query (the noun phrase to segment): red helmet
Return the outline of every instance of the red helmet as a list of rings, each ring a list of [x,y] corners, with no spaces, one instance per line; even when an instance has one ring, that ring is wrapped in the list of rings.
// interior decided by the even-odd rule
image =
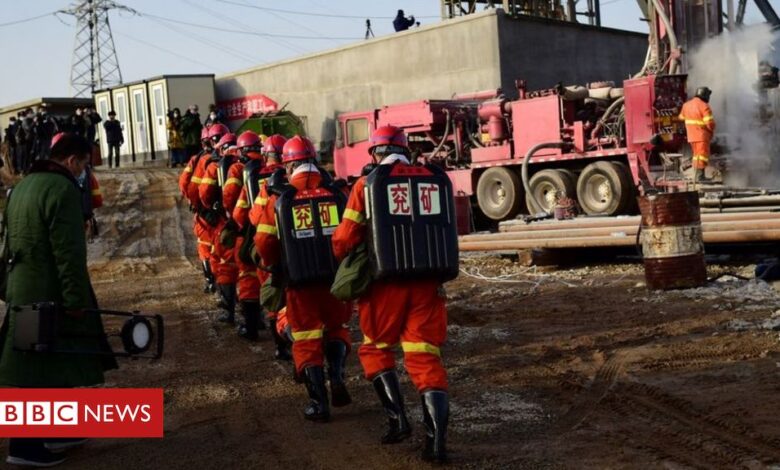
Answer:
[[[261,143],[259,136],[255,133],[251,131],[246,131],[239,135],[236,141],[236,146],[240,149],[246,147],[256,146],[260,147]]]
[[[50,147],[54,147],[54,145],[62,139],[66,134],[65,132],[60,132],[56,134],[52,137],[52,138]]]
[[[275,156],[279,157],[282,155],[285,144],[288,141],[285,137],[279,134],[275,134],[265,139],[263,144],[262,151],[264,155],[275,154]]]
[[[208,138],[212,140],[221,138],[225,134],[230,132],[228,128],[224,124],[218,123],[208,127]]]
[[[220,149],[226,145],[235,145],[236,141],[236,135],[232,133],[228,132],[223,135],[217,143],[215,148]]]
[[[297,135],[286,141],[283,147],[282,162],[287,163],[311,159],[316,159],[316,152],[313,145],[309,139]]]
[[[209,140],[209,128],[203,127],[201,131],[200,141],[201,139],[201,141],[208,140]]]
[[[408,151],[409,150],[407,138],[403,130],[394,126],[383,126],[376,129],[371,135],[370,142],[369,153],[372,153],[375,147],[382,146],[393,146],[400,147]]]

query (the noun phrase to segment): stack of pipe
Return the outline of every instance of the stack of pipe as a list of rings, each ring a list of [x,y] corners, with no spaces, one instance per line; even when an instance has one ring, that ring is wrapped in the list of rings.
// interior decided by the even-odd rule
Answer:
[[[583,217],[566,221],[548,220],[527,224],[519,219],[500,223],[498,233],[465,235],[459,238],[460,251],[500,251],[539,248],[566,248],[619,247],[635,245],[640,224],[640,216],[619,217]],[[780,241],[780,212],[753,212],[736,213],[701,213],[704,244],[772,242]]]

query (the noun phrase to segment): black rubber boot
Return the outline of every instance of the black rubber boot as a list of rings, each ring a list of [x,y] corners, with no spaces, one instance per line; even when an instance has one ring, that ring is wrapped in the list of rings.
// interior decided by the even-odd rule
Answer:
[[[258,322],[260,318],[260,306],[258,302],[240,301],[242,314],[244,318],[244,324],[239,328],[238,333],[240,336],[251,341],[257,341],[259,337],[258,334]]]
[[[66,460],[63,454],[54,453],[48,450],[45,446],[45,440],[37,438],[9,438],[9,450],[6,462],[13,465],[33,467],[51,467],[62,463]]]
[[[276,346],[274,356],[276,360],[281,360],[288,361],[292,360],[292,355],[290,351],[290,345],[289,341],[278,333],[276,326],[276,318],[270,320],[270,323],[269,327],[272,333],[275,345]]]
[[[422,455],[423,460],[430,462],[442,464],[447,462],[446,443],[446,437],[449,415],[449,410],[448,395],[446,391],[438,390],[430,390],[425,392],[421,395],[423,412],[423,420],[426,430],[426,435],[425,446]]]
[[[704,169],[696,169],[695,172],[695,182],[698,183],[709,183],[712,181],[706,177],[706,174]]]
[[[352,400],[345,383],[345,365],[347,354],[347,345],[342,341],[336,340],[327,342],[325,351],[328,364],[328,373],[330,382],[331,400],[332,407],[342,407],[351,404]]]
[[[411,436],[411,427],[405,413],[404,404],[399,381],[397,374],[394,369],[381,372],[372,379],[373,385],[388,418],[388,429],[381,439],[382,444],[392,444],[400,442]]]
[[[325,382],[324,370],[322,366],[311,366],[304,369],[305,384],[310,400],[304,411],[305,418],[312,421],[325,422],[330,419],[330,412],[328,402],[328,395]]]
[[[235,285],[231,284],[225,285],[221,283],[218,287],[222,304],[220,307],[226,311],[217,319],[220,322],[235,324],[235,316],[236,296]]]
[[[202,267],[203,273],[205,280],[204,293],[214,293],[216,290],[216,286],[213,274],[211,270],[210,264],[208,260],[204,260],[202,263]]]

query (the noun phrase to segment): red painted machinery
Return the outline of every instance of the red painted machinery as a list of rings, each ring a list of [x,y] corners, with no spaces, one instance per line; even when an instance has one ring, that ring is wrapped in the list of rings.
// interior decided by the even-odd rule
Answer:
[[[594,83],[587,87],[564,87],[528,93],[522,80],[517,82],[518,100],[507,100],[494,91],[457,96],[450,100],[425,100],[387,106],[371,111],[341,114],[338,119],[338,138],[334,157],[336,174],[341,177],[355,177],[370,160],[367,150],[371,130],[384,125],[395,125],[406,130],[415,159],[439,164],[448,171],[457,195],[469,197],[484,215],[493,220],[512,218],[521,212],[552,212],[557,199],[564,196],[576,199],[587,214],[614,215],[634,211],[636,195],[651,187],[686,186],[679,167],[685,136],[684,125],[676,118],[686,98],[686,75],[648,75],[624,81],[622,89],[609,82]]]

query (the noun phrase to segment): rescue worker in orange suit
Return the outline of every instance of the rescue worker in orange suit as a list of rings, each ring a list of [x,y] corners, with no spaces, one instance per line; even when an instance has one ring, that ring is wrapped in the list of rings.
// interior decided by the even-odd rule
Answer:
[[[708,164],[710,155],[710,144],[715,128],[715,121],[709,103],[711,91],[708,87],[700,87],[693,98],[683,104],[679,117],[685,123],[687,139],[691,146],[693,155],[693,165],[695,172],[694,182],[707,182],[705,171]]]
[[[209,128],[203,128],[201,134],[201,151],[191,157],[181,174],[179,180],[179,189],[190,205],[190,209],[194,214],[193,231],[197,240],[197,250],[205,280],[204,293],[216,292],[216,285],[210,261],[212,246],[212,241],[210,233],[210,227],[205,218],[206,210],[201,203],[199,193],[199,187],[205,172],[205,164],[213,151],[213,144],[220,139],[227,130],[225,126]]]
[[[296,285],[289,253],[301,253],[296,246],[317,242],[317,246],[298,258],[299,263],[306,262],[302,258],[333,259],[329,238],[313,225],[315,216],[323,225],[321,213],[324,209],[334,227],[338,221],[337,202],[311,202],[319,187],[332,201],[343,196],[325,188],[322,171],[316,164],[316,155],[313,145],[305,138],[294,136],[284,144],[282,160],[286,167],[289,183],[294,190],[296,205],[285,208],[285,195],[272,194],[257,226],[256,245],[262,264],[267,267],[277,266],[284,260],[285,276],[289,283],[286,290],[286,312],[293,338],[293,357],[298,377],[303,377],[310,400],[304,411],[305,418],[314,421],[326,421],[331,418],[324,372],[324,356],[327,357],[332,399],[331,404],[335,407],[346,406],[352,402],[345,385],[344,376],[345,361],[350,349],[350,335],[345,325],[351,317],[351,306],[338,300],[329,292],[332,279],[325,281],[317,279],[301,285]],[[295,224],[295,230],[285,230],[285,226],[277,227],[277,219],[283,223]],[[306,206],[309,215],[303,216],[294,209]],[[309,204],[317,204],[316,214]],[[323,207],[334,208],[334,214]],[[310,231],[302,228],[313,227]]]
[[[373,281],[369,289],[358,301],[359,320],[364,339],[358,353],[366,378],[371,381],[388,418],[388,429],[381,439],[382,444],[398,443],[411,436],[411,428],[405,413],[404,404],[396,369],[394,347],[400,344],[404,354],[404,364],[410,378],[421,396],[426,437],[423,459],[436,462],[446,462],[446,430],[449,416],[447,375],[441,360],[440,349],[446,338],[446,308],[440,280],[412,279],[401,277]],[[341,222],[332,239],[335,257],[340,260],[367,239],[368,232],[374,228],[367,225],[366,198],[367,176],[361,176],[354,185]],[[371,138],[369,151],[376,168],[391,164],[409,166],[410,151],[404,131],[391,125],[375,129]],[[406,199],[405,204],[415,203]]]
[[[254,164],[247,164],[244,169],[244,186],[234,215],[234,219],[240,227],[246,224],[250,227],[253,239],[256,235],[256,228],[259,222],[260,215],[268,204],[269,195],[267,188],[268,178],[276,171],[285,168],[281,164],[281,157],[286,138],[278,133],[264,139],[262,149],[263,161],[258,161]],[[278,312],[267,311],[267,316],[275,345],[274,357],[278,360],[291,360],[292,356],[290,351],[291,343],[286,336],[278,334],[278,329],[276,328]],[[269,279],[270,272],[258,266],[257,271],[260,286]],[[245,210],[239,206],[245,206],[250,208]]]
[[[217,151],[211,154],[206,161],[205,174],[199,186],[199,196],[202,205],[210,211],[209,230],[212,241],[212,247],[210,261],[214,273],[218,291],[220,296],[219,307],[226,311],[216,320],[231,324],[235,324],[236,286],[238,278],[238,270],[233,257],[233,246],[227,246],[223,237],[229,221],[223,203],[223,192],[227,179],[227,173],[230,166],[234,161],[234,157],[228,154],[229,147],[235,144],[236,135],[228,132],[223,134],[216,144]],[[216,124],[211,129],[220,125]]]
[[[262,168],[263,162],[261,141],[258,135],[251,131],[246,131],[237,137],[236,146],[239,153],[237,161],[231,165],[228,171],[228,177],[223,190],[223,205],[233,221],[237,235],[234,250],[234,258],[238,267],[238,297],[245,323],[239,329],[239,335],[254,342],[258,337],[258,330],[266,328],[261,316],[261,309],[259,301],[260,285],[256,264],[250,259],[242,259],[242,249],[246,243],[251,244],[254,233],[247,233],[249,204],[246,199],[245,169],[257,166]]]

